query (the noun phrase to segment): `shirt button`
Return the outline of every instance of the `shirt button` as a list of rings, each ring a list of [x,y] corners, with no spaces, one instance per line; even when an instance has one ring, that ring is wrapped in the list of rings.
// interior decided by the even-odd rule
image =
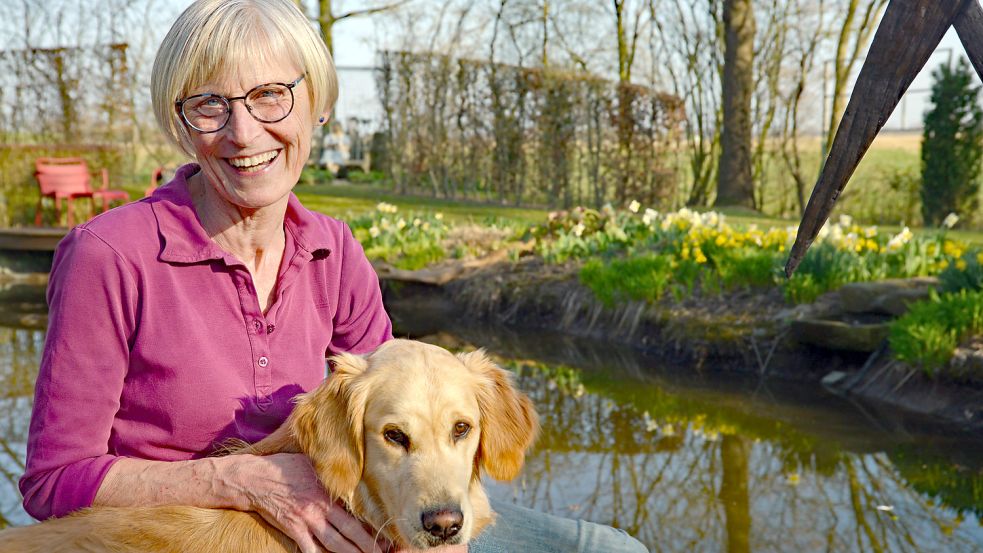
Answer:
[[[268,365],[269,361],[267,357],[263,356],[258,359],[258,364],[259,366],[264,368]]]
[[[262,332],[263,326],[261,322],[257,320],[255,321],[254,322],[254,327],[257,332]]]

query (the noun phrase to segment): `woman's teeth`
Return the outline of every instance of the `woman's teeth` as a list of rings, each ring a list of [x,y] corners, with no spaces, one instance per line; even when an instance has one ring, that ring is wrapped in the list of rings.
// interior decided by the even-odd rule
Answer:
[[[261,169],[275,158],[277,157],[279,151],[270,151],[270,152],[248,157],[228,158],[228,162],[234,167],[240,170],[249,172]]]

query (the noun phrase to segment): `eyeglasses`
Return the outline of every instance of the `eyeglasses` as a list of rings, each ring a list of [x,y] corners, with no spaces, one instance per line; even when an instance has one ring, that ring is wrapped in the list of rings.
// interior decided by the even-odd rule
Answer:
[[[210,93],[194,95],[175,102],[175,107],[187,125],[200,133],[212,133],[223,129],[229,121],[231,114],[231,101],[242,100],[249,113],[258,121],[265,123],[273,123],[283,120],[291,113],[294,102],[293,88],[304,78],[303,74],[291,83],[268,83],[259,85],[248,91],[245,95],[237,97],[225,97],[221,95]]]

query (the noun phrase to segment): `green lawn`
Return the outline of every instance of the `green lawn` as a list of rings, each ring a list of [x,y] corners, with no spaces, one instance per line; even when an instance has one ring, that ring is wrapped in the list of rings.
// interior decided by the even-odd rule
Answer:
[[[383,202],[395,205],[402,211],[430,211],[443,213],[449,222],[458,224],[468,222],[479,223],[490,220],[508,220],[529,225],[542,223],[546,221],[548,213],[546,209],[519,208],[489,203],[454,201],[421,196],[396,195],[380,184],[353,184],[342,181],[336,181],[332,184],[298,185],[294,191],[305,206],[311,209],[343,219],[374,210],[378,203]]]
[[[304,205],[313,210],[343,219],[351,218],[374,210],[379,201],[395,205],[402,211],[430,211],[443,213],[451,223],[480,223],[491,220],[506,220],[525,225],[533,225],[545,222],[549,211],[545,209],[529,208],[519,208],[488,203],[465,201],[455,201],[422,196],[396,195],[383,185],[365,183],[353,184],[340,179],[331,184],[298,185],[294,190]],[[762,215],[750,210],[738,208],[725,208],[717,211],[726,216],[728,222],[738,228],[746,228],[752,224],[764,229],[775,227],[799,226],[798,218],[781,218]],[[967,230],[953,230],[948,233],[953,238],[966,243],[983,246],[983,231]],[[902,229],[897,225],[877,225],[882,231],[896,233]],[[933,229],[916,229],[911,230],[917,234],[934,233]]]

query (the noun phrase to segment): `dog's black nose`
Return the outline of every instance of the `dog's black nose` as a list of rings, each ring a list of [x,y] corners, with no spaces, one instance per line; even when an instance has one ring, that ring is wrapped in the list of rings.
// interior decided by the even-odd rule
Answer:
[[[463,523],[463,514],[458,508],[443,508],[424,512],[421,516],[423,527],[433,536],[443,540],[447,540],[456,535],[460,530]]]

